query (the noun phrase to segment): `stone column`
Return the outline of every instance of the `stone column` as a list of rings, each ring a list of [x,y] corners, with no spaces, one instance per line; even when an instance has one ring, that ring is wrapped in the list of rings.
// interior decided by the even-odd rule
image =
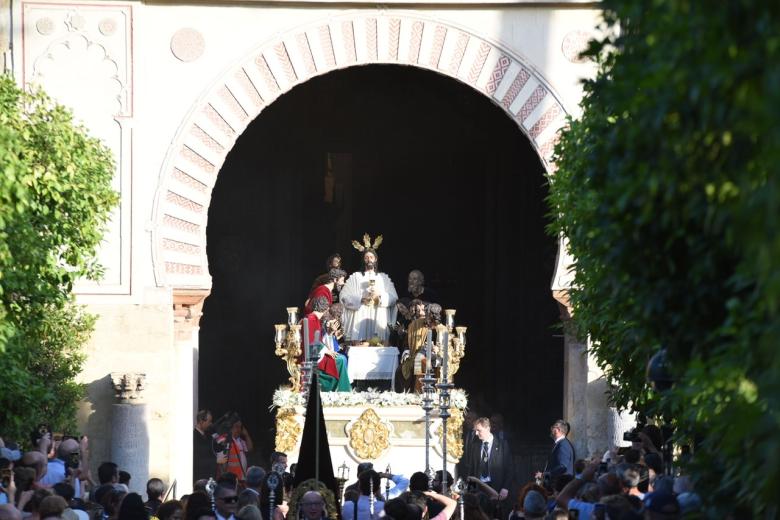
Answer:
[[[0,72],[12,72],[11,48],[9,43],[13,33],[11,23],[11,0],[0,0]]]
[[[552,294],[559,303],[564,327],[564,417],[571,425],[570,439],[575,447],[577,458],[583,458],[593,455],[601,456],[612,445],[612,437],[615,431],[614,410],[609,407],[607,399],[607,385],[602,372],[595,360],[588,352],[589,341],[580,341],[572,334],[573,318],[567,290],[555,290]]]
[[[194,422],[198,406],[197,398],[198,394],[197,388],[198,360],[199,345],[198,341],[199,321],[202,314],[202,306],[210,291],[202,289],[173,289],[174,328],[174,365],[175,389],[173,397],[174,427],[171,450],[171,475],[177,482],[176,496],[192,492],[193,447],[192,443]]]
[[[144,495],[146,483],[149,477],[149,436],[148,429],[147,408],[143,400],[142,393],[145,388],[145,374],[135,373],[111,373],[111,379],[113,388],[118,402],[112,405],[111,436],[110,456],[112,461],[118,465],[120,470],[128,471],[132,476],[130,490]]]

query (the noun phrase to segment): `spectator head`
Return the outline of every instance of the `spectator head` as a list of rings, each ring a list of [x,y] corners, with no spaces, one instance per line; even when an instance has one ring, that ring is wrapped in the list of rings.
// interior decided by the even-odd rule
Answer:
[[[415,472],[410,478],[409,491],[426,491],[430,490],[429,485],[428,477],[425,473],[421,472]]]
[[[108,493],[107,493],[103,500],[104,512],[110,517],[117,516],[119,513],[119,509],[124,499],[128,494],[120,488],[115,487]]]
[[[376,495],[381,493],[379,474],[373,470],[368,470],[360,473],[358,478],[360,493],[365,496],[369,496],[372,492]]]
[[[147,482],[146,489],[147,496],[148,500],[159,500],[163,495],[165,493],[166,487],[164,483],[161,479],[157,478],[152,478]]]
[[[604,497],[621,494],[622,488],[619,478],[614,473],[609,473],[602,475],[598,478],[597,483],[601,497]]]
[[[435,471],[433,482],[433,489],[437,491],[437,492],[441,490],[442,484],[442,474],[443,476],[442,470]],[[452,476],[449,471],[446,473],[447,479],[445,485],[448,490],[452,486],[453,480]]]
[[[474,421],[474,434],[478,437],[480,441],[487,441],[492,437],[490,420],[486,417],[480,417]]]
[[[559,419],[552,424],[550,428],[550,434],[553,439],[558,439],[558,438],[567,436],[570,430],[569,423],[561,419]]]
[[[123,484],[127,486],[129,486],[129,484],[131,479],[131,475],[126,471],[119,471],[118,474],[118,483]]]
[[[181,502],[177,500],[170,500],[160,505],[155,516],[160,520],[183,520],[184,517],[183,506]]]
[[[92,501],[98,504],[103,505],[105,499],[107,495],[111,493],[114,489],[113,484],[105,484],[98,487],[91,493],[91,497]]]
[[[524,517],[527,519],[538,518],[543,518],[547,511],[547,503],[545,497],[539,492],[531,489],[526,495],[523,502]]]
[[[75,491],[73,486],[66,482],[62,482],[55,484],[52,488],[53,492],[57,495],[61,497],[69,504],[73,499],[75,495]]]
[[[239,511],[246,506],[251,505],[259,506],[259,495],[254,491],[250,489],[244,489],[239,493],[238,506],[237,506]]]
[[[246,475],[246,484],[248,487],[257,488],[261,485],[266,473],[264,469],[258,466],[252,466],[248,468]]]
[[[80,454],[79,442],[72,438],[69,438],[62,441],[57,449],[57,457],[61,460],[66,461],[74,454]]]
[[[216,520],[216,515],[211,508],[203,508],[194,512],[193,515],[194,520]]]
[[[118,482],[118,464],[111,462],[103,462],[98,468],[98,478],[100,484],[114,484]]]
[[[238,502],[238,497],[235,486],[226,485],[222,483],[217,485],[214,494],[215,504],[217,512],[224,518],[228,518],[237,512]]]
[[[399,497],[387,501],[384,508],[385,514],[394,520],[403,520],[406,518],[407,510],[407,504],[405,500]]]
[[[610,495],[602,498],[600,503],[604,505],[606,518],[613,518],[630,520],[634,518],[641,519],[642,517],[634,508],[628,498],[622,495]]]
[[[633,448],[632,448],[625,451],[624,455],[624,459],[625,463],[632,464],[636,464],[640,462],[641,456],[641,451]]]
[[[49,518],[62,518],[62,514],[69,506],[63,497],[50,495],[42,499],[38,507],[39,518],[42,520]]]
[[[203,510],[211,510],[211,502],[208,493],[196,491],[191,494],[188,499],[185,508],[185,520],[197,520]]]
[[[678,518],[680,512],[680,508],[676,498],[672,493],[660,492],[653,492],[645,496],[643,500],[647,518],[651,520]]]
[[[235,516],[239,520],[262,520],[262,516],[260,511],[257,505],[249,504],[251,505],[246,505],[239,509]]]
[[[128,493],[121,501],[119,507],[118,520],[149,520],[149,515],[145,507],[141,496],[136,493]]]
[[[308,491],[303,496],[300,503],[303,514],[303,518],[306,520],[318,520],[325,516],[325,502],[321,494],[316,491]]]
[[[518,492],[515,507],[516,510],[523,510],[525,498],[530,491],[535,491],[539,493],[544,497],[548,497],[547,491],[541,486],[532,481],[524,485]]]
[[[17,508],[12,505],[8,504],[0,505],[0,520],[22,520],[22,514]]]
[[[196,418],[196,426],[201,432],[205,432],[213,423],[213,416],[210,410],[204,409],[197,412]]]
[[[29,502],[31,511],[35,513],[39,512],[42,503],[44,499],[53,495],[52,491],[48,489],[44,488],[39,488],[34,491],[32,497]]]
[[[230,486],[236,489],[238,484],[238,479],[237,475],[231,472],[226,472],[221,474],[217,481],[217,485],[221,485]]]
[[[25,452],[21,460],[21,465],[35,470],[35,480],[38,481],[46,474],[48,466],[48,460],[45,454],[38,451]]]
[[[638,470],[632,465],[625,467],[618,467],[618,475],[621,481],[621,485],[625,494],[632,489],[636,488],[639,484],[640,480],[640,475]]]
[[[656,453],[651,452],[644,455],[644,461],[645,465],[657,475],[663,474],[664,470],[664,466],[663,461],[660,455]]]
[[[271,471],[277,471],[278,467],[284,467],[280,472],[286,471],[288,464],[287,456],[284,452],[273,451],[270,458],[270,463]]]
[[[373,470],[373,463],[369,462],[362,462],[358,464],[357,471],[358,476],[364,472],[366,471]]]
[[[206,479],[198,479],[194,484],[193,489],[194,491],[198,491],[206,493],[207,491],[208,480]]]

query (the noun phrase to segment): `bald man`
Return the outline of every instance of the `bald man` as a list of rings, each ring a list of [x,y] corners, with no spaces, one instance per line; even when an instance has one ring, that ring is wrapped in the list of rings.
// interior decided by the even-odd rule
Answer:
[[[48,470],[45,475],[40,481],[40,484],[45,487],[50,487],[67,479],[69,470],[74,476],[72,484],[74,488],[76,498],[81,498],[81,488],[78,468],[81,463],[81,456],[79,443],[74,439],[66,439],[61,442],[57,451],[57,458],[53,459],[48,462]]]
[[[0,520],[22,520],[22,514],[17,508],[9,504],[0,505]]]
[[[316,491],[309,491],[303,495],[300,504],[301,509],[303,512],[303,517],[307,520],[319,520],[325,517],[325,504],[324,499],[320,493]]]

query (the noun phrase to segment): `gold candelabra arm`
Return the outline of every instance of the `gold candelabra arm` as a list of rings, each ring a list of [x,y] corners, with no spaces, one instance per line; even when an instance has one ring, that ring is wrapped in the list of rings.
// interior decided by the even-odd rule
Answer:
[[[459,327],[455,327],[456,334],[451,336],[449,343],[448,369],[450,377],[453,377],[459,369],[461,360],[465,355],[465,339],[466,327],[457,326]]]
[[[285,362],[290,376],[289,380],[294,392],[300,391],[300,369],[299,360],[301,353],[300,325],[296,324],[290,325],[276,325],[276,331],[275,354]]]

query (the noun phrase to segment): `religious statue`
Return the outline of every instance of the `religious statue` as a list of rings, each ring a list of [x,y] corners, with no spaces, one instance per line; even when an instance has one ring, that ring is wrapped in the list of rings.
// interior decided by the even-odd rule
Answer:
[[[347,392],[351,391],[351,386],[347,372],[347,360],[339,344],[339,340],[342,336],[341,325],[341,317],[344,311],[341,304],[335,303],[320,318],[322,330],[321,341],[322,345],[319,352],[318,368],[320,369],[320,386],[323,391],[332,391]],[[333,363],[336,368],[336,377],[334,378],[332,372]]]
[[[432,331],[440,321],[441,307],[437,304],[426,304],[420,300],[415,299],[409,304],[414,314],[414,319],[410,322],[407,333],[408,350],[402,355],[401,370],[407,389],[419,393],[423,390],[421,380],[429,363],[434,373],[440,364],[437,346],[432,346],[430,359],[428,359],[426,348]]]
[[[345,306],[343,323],[347,340],[355,345],[368,342],[388,345],[390,326],[396,322],[396,310],[397,294],[391,279],[384,273],[378,272],[378,255],[376,251],[382,242],[382,235],[378,236],[373,243],[366,233],[363,237],[363,244],[353,241],[353,246],[363,254],[363,270],[354,273],[349,277],[340,294],[340,302]]]

